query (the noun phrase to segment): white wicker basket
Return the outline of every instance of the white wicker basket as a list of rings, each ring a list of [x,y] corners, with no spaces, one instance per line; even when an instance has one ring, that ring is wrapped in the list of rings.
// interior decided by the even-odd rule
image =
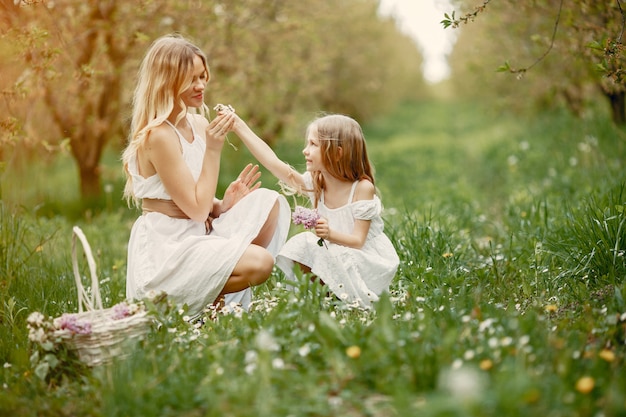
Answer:
[[[82,322],[88,322],[91,326],[91,332],[87,334],[81,334],[73,333],[67,330],[57,330],[57,335],[61,337],[68,347],[77,351],[80,360],[90,366],[96,366],[108,362],[115,357],[122,357],[130,353],[128,343],[142,339],[150,328],[151,320],[146,311],[142,309],[129,316],[117,319],[112,308],[103,309],[96,270],[96,266],[89,243],[81,229],[76,226],[73,228],[72,255],[73,271],[78,292],[78,313],[73,315]],[[91,275],[91,296],[88,295],[83,285],[78,265],[77,246],[77,238],[81,242]]]

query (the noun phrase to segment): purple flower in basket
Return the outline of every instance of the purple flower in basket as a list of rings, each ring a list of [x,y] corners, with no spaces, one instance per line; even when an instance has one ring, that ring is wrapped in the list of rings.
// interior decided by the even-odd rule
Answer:
[[[129,316],[132,315],[129,308],[128,304],[127,304],[123,302],[122,303],[116,304],[112,309],[112,316],[113,320],[119,320]]]
[[[119,320],[127,317],[132,316],[142,310],[137,304],[133,303],[129,303],[122,301],[112,307],[112,320]]]
[[[55,320],[55,324],[58,329],[67,330],[73,334],[91,334],[91,323],[78,320],[75,314],[64,314]]]

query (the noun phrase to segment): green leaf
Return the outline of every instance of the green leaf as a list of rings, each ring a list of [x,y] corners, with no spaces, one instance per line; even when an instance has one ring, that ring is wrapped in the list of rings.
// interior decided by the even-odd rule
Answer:
[[[504,63],[504,64],[497,68],[497,72],[510,72],[511,70],[510,64],[507,62]]]
[[[322,310],[319,315],[319,319],[317,329],[318,330],[317,334],[321,337],[323,341],[327,343],[331,346],[334,346],[338,344],[338,342],[343,345],[348,344],[338,324],[329,314]]]
[[[604,47],[600,42],[596,41],[591,41],[587,46],[592,49],[603,51],[604,49]]]
[[[53,354],[46,354],[44,358],[45,362],[47,362],[48,363],[50,368],[52,369],[56,368],[59,363],[59,359]]]
[[[37,365],[37,366],[34,371],[35,375],[41,379],[41,380],[45,380],[50,368],[50,365],[46,362],[42,362]]]
[[[51,341],[47,341],[42,343],[41,344],[42,349],[48,352],[54,350],[54,345]]]

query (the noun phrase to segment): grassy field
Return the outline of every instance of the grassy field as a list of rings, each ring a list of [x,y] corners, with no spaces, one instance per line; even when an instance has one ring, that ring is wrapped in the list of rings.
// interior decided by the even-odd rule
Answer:
[[[108,153],[103,172],[107,192],[98,208],[83,212],[78,201],[75,171],[68,157],[2,175],[0,213],[0,346],[0,416],[591,416],[626,416],[626,284],[626,214],[626,132],[612,126],[601,112],[582,121],[557,112],[529,117],[495,113],[475,103],[430,102],[405,105],[391,116],[364,126],[385,209],[386,230],[400,254],[401,265],[391,292],[370,311],[357,310],[326,297],[324,289],[303,280],[297,293],[287,290],[278,271],[267,284],[255,289],[255,303],[249,312],[221,313],[198,329],[184,322],[185,311],[160,312],[160,326],[153,329],[143,343],[127,346],[128,358],[89,370],[70,359],[48,369],[32,363],[26,319],[33,310],[54,317],[77,309],[70,254],[71,227],[78,224],[87,235],[96,256],[104,304],[109,306],[124,300],[126,243],[136,213],[120,201],[122,179],[116,152]],[[224,148],[223,187],[250,158],[246,151]],[[276,151],[296,167],[301,167],[302,137],[282,142]],[[264,186],[275,187],[274,180],[265,174]]]

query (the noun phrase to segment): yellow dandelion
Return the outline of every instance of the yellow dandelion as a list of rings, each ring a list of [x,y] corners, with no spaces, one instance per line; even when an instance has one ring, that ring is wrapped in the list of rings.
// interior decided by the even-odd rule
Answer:
[[[588,376],[584,376],[579,379],[576,384],[576,390],[583,394],[587,394],[591,392],[595,386],[595,382],[593,378]]]
[[[603,349],[599,354],[598,356],[602,359],[608,362],[611,362],[615,360],[615,356],[614,352],[608,349]]]
[[[361,348],[358,346],[354,345],[349,347],[346,349],[346,355],[351,358],[354,359],[356,359],[360,357],[361,353]]]
[[[449,252],[445,253],[442,256],[445,258],[449,258],[453,256],[453,253]]]
[[[552,304],[549,304],[545,306],[544,309],[546,312],[551,313],[557,312],[558,308],[556,305]]]
[[[489,359],[483,359],[479,364],[480,369],[484,371],[486,371],[490,370],[493,366],[493,362]]]

